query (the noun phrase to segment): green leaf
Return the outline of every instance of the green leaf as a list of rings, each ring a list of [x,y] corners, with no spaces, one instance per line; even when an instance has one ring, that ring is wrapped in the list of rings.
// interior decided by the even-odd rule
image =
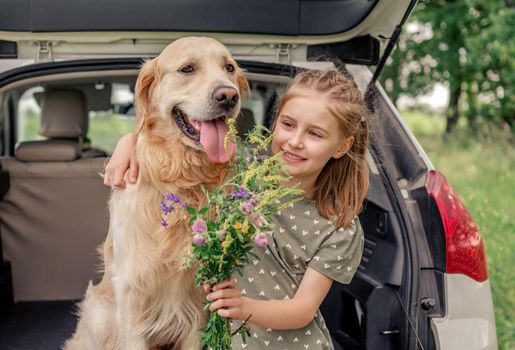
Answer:
[[[192,207],[188,206],[186,209],[188,213],[192,215],[196,215],[197,213],[197,211]]]

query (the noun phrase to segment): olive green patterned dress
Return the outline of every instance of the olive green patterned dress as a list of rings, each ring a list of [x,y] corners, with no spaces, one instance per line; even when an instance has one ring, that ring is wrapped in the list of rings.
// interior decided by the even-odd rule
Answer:
[[[253,251],[260,259],[252,259],[243,272],[243,276],[236,274],[235,278],[243,296],[265,300],[280,300],[293,298],[307,268],[310,267],[336,281],[343,283],[349,283],[356,271],[362,255],[364,240],[363,232],[357,216],[347,228],[336,229],[333,224],[319,215],[313,200],[303,199],[291,205],[273,218],[276,228],[266,248],[255,247]],[[276,349],[280,350],[317,349],[333,349],[331,339],[320,310],[311,322],[302,329],[284,330],[263,329],[250,323],[250,335],[244,344],[240,335],[233,336],[233,349]],[[233,330],[241,325],[241,321],[233,321]]]

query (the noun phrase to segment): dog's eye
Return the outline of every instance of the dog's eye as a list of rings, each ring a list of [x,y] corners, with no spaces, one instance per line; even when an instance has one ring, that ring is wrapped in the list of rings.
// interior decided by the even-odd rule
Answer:
[[[193,66],[191,65],[187,65],[182,67],[179,69],[180,72],[185,73],[193,73],[195,70]]]
[[[230,64],[227,64],[226,66],[226,70],[229,72],[234,72],[235,68],[234,65]]]

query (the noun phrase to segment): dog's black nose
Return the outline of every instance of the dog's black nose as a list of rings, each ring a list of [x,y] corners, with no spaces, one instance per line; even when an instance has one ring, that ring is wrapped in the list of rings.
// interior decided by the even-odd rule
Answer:
[[[235,88],[227,86],[222,86],[215,89],[212,96],[214,102],[219,106],[223,108],[228,111],[235,107],[238,102],[239,98],[239,93]]]

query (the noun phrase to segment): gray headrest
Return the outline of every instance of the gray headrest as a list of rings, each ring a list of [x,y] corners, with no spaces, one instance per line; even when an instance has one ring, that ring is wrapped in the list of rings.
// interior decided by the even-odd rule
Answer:
[[[77,141],[61,140],[45,140],[43,141],[30,141],[20,142],[15,149],[15,156],[17,160],[25,162],[41,162],[64,161],[72,161],[78,159],[81,153],[80,145]]]
[[[55,90],[46,91],[44,94],[41,108],[42,108],[41,118],[40,135],[51,138],[72,138],[83,137],[87,135],[88,127],[88,116],[84,94],[80,91],[76,90]]]

